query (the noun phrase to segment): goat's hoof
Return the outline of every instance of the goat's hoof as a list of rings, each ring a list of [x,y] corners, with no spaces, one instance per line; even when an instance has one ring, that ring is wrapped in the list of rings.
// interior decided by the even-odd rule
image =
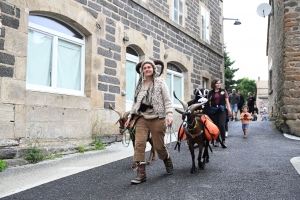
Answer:
[[[192,167],[190,171],[190,173],[195,173],[196,172],[196,168],[194,167]]]
[[[201,170],[205,169],[205,163],[203,162],[204,163],[199,162],[198,165],[199,169]]]

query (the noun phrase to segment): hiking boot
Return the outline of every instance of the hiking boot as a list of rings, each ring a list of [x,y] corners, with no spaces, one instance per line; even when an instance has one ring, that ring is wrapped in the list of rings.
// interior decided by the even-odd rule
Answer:
[[[228,137],[228,132],[226,130],[225,137]]]
[[[163,162],[164,162],[167,174],[172,174],[173,172],[173,166],[172,161],[169,155],[168,158],[164,159]]]
[[[137,170],[137,174],[135,178],[131,180],[131,183],[134,184],[139,184],[147,180],[146,174],[145,167],[146,162],[141,162],[137,163],[138,167]]]
[[[225,141],[221,142],[223,143],[222,147],[225,148],[227,148],[226,142]]]

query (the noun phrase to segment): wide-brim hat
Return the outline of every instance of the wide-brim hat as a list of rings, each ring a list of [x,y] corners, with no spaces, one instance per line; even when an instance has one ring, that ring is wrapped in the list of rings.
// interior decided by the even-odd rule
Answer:
[[[151,64],[152,66],[154,63],[153,69],[154,67],[154,74],[155,72],[155,67],[156,69],[158,64],[159,66],[160,64],[161,68],[160,72],[158,76],[159,76],[163,73],[164,69],[164,63],[160,60],[147,60],[139,62],[136,66],[136,71],[139,75],[141,71],[140,71],[142,66],[147,63]]]

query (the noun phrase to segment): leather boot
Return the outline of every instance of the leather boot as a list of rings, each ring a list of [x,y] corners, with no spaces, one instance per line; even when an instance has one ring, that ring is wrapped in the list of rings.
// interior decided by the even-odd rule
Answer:
[[[131,181],[132,184],[139,184],[147,180],[146,173],[146,171],[145,166],[146,162],[141,162],[137,163],[138,166],[137,173],[136,177],[133,179]]]
[[[169,155],[167,158],[162,161],[164,162],[167,174],[172,174],[173,172],[173,164],[171,159]]]

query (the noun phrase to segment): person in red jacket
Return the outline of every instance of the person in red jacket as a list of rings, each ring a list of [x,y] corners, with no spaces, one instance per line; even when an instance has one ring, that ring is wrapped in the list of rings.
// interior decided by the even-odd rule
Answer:
[[[240,116],[240,119],[242,123],[242,127],[244,134],[244,138],[247,138],[247,135],[250,122],[252,116],[251,115],[248,111],[248,106],[244,105],[246,106],[243,106],[243,111]]]

